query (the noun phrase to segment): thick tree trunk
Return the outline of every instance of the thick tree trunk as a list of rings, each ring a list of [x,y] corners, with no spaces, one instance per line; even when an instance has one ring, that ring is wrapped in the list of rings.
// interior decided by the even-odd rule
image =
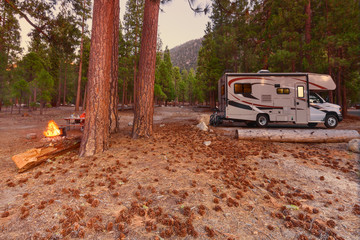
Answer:
[[[88,94],[86,101],[86,118],[83,136],[80,148],[80,156],[91,156],[97,153],[102,152],[108,148],[109,132],[110,121],[109,118],[110,94],[110,88],[112,61],[114,38],[114,29],[113,24],[119,20],[115,19],[115,12],[116,0],[94,0],[91,45],[89,64],[88,84],[87,88]]]
[[[134,120],[132,135],[133,138],[144,137],[150,137],[153,132],[153,123],[154,101],[154,92],[155,70],[156,56],[157,36],[159,8],[160,0],[145,0],[144,15],[143,28],[141,42],[139,66],[137,77],[137,86],[135,86],[137,95],[135,99]]]
[[[110,121],[110,133],[114,133],[118,132],[119,128],[118,121],[118,64],[119,44],[118,46],[119,38],[119,13],[120,11],[119,0],[115,0],[114,7],[115,12],[113,26],[113,38],[112,57],[111,70],[110,103],[110,117],[109,115]]]
[[[83,13],[82,22],[82,30],[81,37],[80,54],[80,59],[79,66],[78,79],[77,94],[75,107],[75,111],[79,111],[80,102],[81,96],[81,85],[82,71],[83,55],[83,51],[84,33],[84,29],[85,23],[84,25],[85,19],[85,13]],[[85,12],[85,8],[86,0],[83,1],[83,7]]]

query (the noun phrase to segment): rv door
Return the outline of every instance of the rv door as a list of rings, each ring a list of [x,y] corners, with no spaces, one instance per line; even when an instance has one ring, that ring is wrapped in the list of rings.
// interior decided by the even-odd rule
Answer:
[[[295,101],[296,121],[297,124],[307,124],[308,122],[308,109],[307,96],[306,85],[304,84],[296,83],[295,86],[296,96]]]

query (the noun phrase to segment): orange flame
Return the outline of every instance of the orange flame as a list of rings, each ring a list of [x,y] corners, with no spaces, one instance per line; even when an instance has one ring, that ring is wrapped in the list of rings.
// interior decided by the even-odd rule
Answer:
[[[60,135],[61,134],[60,130],[57,125],[52,119],[51,122],[50,120],[47,127],[47,131],[44,131],[44,135],[47,137],[51,137]]]

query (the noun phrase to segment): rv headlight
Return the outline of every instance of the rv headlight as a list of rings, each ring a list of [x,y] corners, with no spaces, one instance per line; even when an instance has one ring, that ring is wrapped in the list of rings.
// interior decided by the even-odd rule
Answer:
[[[339,112],[341,113],[342,112],[342,108],[340,106],[339,108]]]

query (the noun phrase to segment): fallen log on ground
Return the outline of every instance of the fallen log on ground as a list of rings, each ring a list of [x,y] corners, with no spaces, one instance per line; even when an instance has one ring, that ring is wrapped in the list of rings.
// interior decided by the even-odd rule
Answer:
[[[80,139],[73,139],[69,140],[64,140],[57,143],[53,144],[53,146],[46,146],[38,148],[34,148],[22,153],[12,156],[12,159],[18,168],[18,172],[23,172],[28,170],[46,161],[47,160],[66,153],[72,150],[76,149],[80,147]]]
[[[235,135],[236,139],[247,140],[267,141],[280,142],[303,143],[326,143],[347,142],[353,139],[360,138],[360,134],[355,130],[334,130],[312,129],[262,129],[237,129]]]

